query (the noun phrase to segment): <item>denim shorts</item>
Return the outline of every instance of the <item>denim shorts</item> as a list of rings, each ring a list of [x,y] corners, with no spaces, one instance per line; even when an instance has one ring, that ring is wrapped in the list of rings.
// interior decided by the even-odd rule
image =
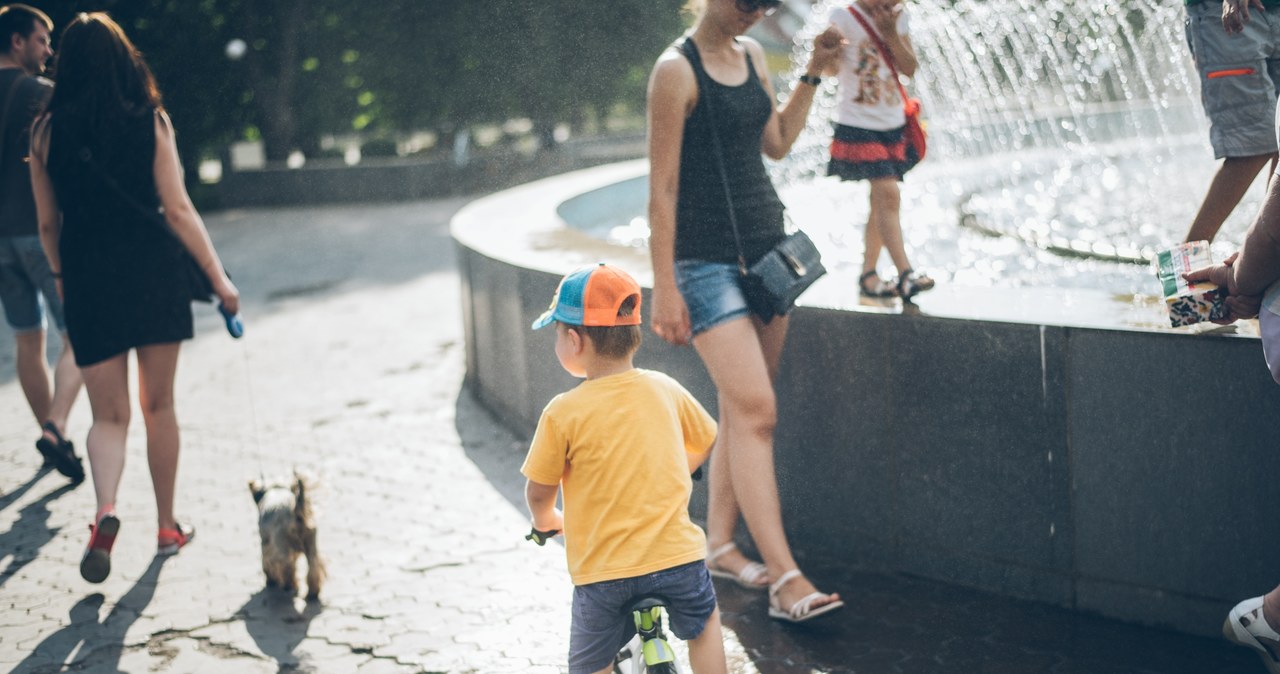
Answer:
[[[631,616],[623,612],[638,597],[649,593],[665,598],[671,632],[680,639],[689,640],[698,637],[716,608],[715,590],[704,561],[701,560],[642,576],[600,582],[574,587],[569,659],[569,674],[586,674],[596,672],[610,665],[617,654],[636,632]]]
[[[734,264],[710,262],[699,260],[680,260],[675,263],[675,273],[677,286],[688,308],[692,335],[696,336],[720,324],[736,318],[748,315],[750,311],[740,285],[738,265]]]
[[[1222,2],[1202,2],[1186,6],[1186,38],[1200,78],[1202,104],[1210,123],[1210,140],[1216,158],[1264,155],[1277,151],[1276,122],[1277,83],[1280,79],[1280,13],[1253,11],[1241,34],[1228,35],[1221,23]]]
[[[6,322],[16,332],[26,332],[45,328],[44,310],[46,306],[59,331],[65,331],[62,304],[57,292],[56,283],[38,236],[19,236],[15,237],[0,237],[0,301],[3,305]]]

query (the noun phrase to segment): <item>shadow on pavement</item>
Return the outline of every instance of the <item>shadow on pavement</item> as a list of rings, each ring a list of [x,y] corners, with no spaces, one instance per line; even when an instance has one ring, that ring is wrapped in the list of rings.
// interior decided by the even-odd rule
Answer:
[[[0,497],[0,510],[4,510],[18,500],[38,482],[44,475],[56,472],[50,467],[45,466],[38,469],[36,473],[25,483],[21,485],[12,491]]]
[[[261,652],[276,661],[282,671],[291,671],[299,665],[299,659],[293,652],[307,636],[310,622],[324,610],[319,601],[308,601],[302,610],[298,610],[296,597],[293,592],[270,588],[263,588],[256,593],[237,611],[236,616],[243,621],[247,631]]]
[[[527,511],[524,492],[525,478],[520,472],[527,448],[527,442],[508,429],[477,401],[465,384],[460,390],[455,402],[455,425],[465,454],[484,474],[491,486],[522,514]]]
[[[133,587],[121,597],[105,618],[98,622],[98,615],[105,599],[100,592],[89,595],[75,604],[69,612],[69,624],[42,640],[22,662],[18,663],[14,671],[38,674],[84,669],[83,665],[91,665],[94,671],[116,672],[125,649],[125,637],[132,624],[139,618],[154,596],[160,572],[168,556],[156,556]],[[76,653],[74,663],[66,663],[72,653]]]
[[[0,571],[0,588],[26,565],[38,558],[40,549],[53,540],[61,527],[51,528],[48,523],[51,514],[48,508],[50,502],[75,489],[78,484],[66,484],[22,508],[19,512],[19,517],[9,530],[0,535],[0,557],[11,555],[8,565]],[[4,497],[2,509],[13,503],[16,498],[25,492],[50,469],[42,468],[30,481],[17,490]]]

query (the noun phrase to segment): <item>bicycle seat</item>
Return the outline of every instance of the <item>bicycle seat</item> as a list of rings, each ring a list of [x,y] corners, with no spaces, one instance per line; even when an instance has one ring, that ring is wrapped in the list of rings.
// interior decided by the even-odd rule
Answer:
[[[639,595],[631,601],[624,610],[624,613],[628,615],[636,611],[642,611],[658,607],[666,607],[669,603],[665,598],[660,595],[653,594]]]

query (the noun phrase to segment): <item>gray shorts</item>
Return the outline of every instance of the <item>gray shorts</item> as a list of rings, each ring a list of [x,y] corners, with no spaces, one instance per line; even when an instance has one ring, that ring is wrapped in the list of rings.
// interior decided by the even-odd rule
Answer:
[[[6,322],[16,333],[43,329],[45,325],[44,315],[46,306],[59,332],[65,331],[62,303],[58,295],[55,280],[38,236],[21,236],[17,237],[0,237],[0,301],[3,305]]]
[[[1186,6],[1186,34],[1190,50],[1200,76],[1202,103],[1210,124],[1210,141],[1216,158],[1255,156],[1277,152],[1277,121],[1276,114],[1277,84],[1280,80],[1280,11],[1252,11],[1250,20],[1240,34],[1228,35],[1221,23],[1222,2],[1211,0]]]
[[[626,607],[635,599],[643,595],[654,594],[665,597],[671,632],[681,639],[688,640],[698,637],[716,608],[716,594],[705,562],[701,560],[638,577],[599,582],[575,587],[573,596],[569,662],[569,674],[585,674],[599,671],[613,662],[617,653],[636,632],[631,616],[623,613]]]

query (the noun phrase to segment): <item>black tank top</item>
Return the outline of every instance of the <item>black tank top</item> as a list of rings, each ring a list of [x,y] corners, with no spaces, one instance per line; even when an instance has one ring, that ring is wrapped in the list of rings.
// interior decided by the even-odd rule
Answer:
[[[746,57],[748,76],[743,84],[734,87],[720,84],[707,75],[692,39],[685,38],[692,48],[694,59],[682,50],[694,69],[699,82],[699,98],[684,127],[676,220],[675,259],[736,263],[738,253],[735,243],[710,124],[715,123],[746,261],[751,264],[784,237],[783,206],[766,171],[761,149],[763,130],[773,111],[773,103],[758,78],[749,53]]]

